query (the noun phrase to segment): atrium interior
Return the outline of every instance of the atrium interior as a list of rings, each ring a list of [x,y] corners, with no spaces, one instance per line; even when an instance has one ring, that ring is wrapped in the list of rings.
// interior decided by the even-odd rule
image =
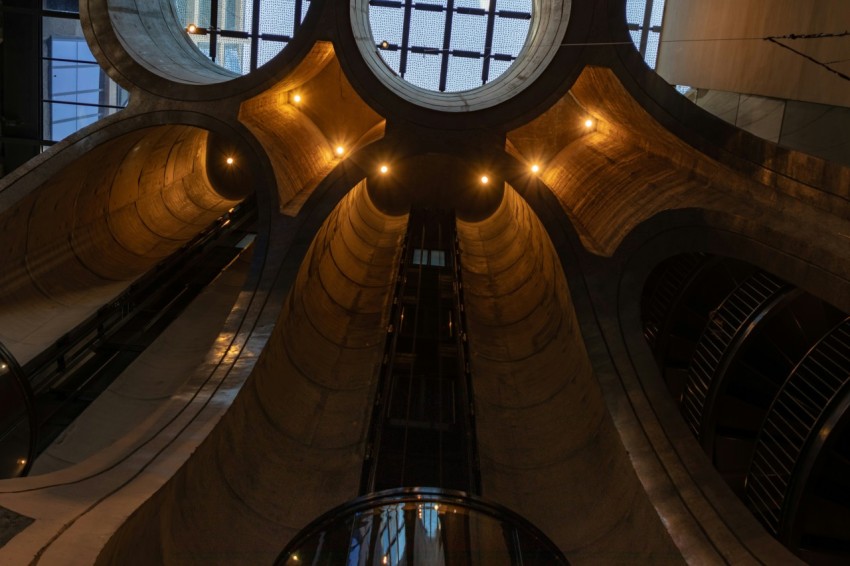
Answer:
[[[0,562],[7,564],[682,564],[846,564],[850,559],[850,77],[850,5],[843,0],[716,0],[3,0],[0,27],[0,251]]]

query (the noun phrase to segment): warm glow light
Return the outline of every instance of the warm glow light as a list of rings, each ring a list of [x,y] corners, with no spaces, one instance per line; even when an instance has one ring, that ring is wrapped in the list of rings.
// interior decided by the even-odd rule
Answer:
[[[531,167],[532,174],[533,173],[538,173],[540,170],[540,168],[538,164],[533,164]]]
[[[17,463],[20,465],[26,465],[27,461],[26,459],[22,458],[20,459],[18,459]]]
[[[338,156],[342,156],[345,152],[345,150],[343,146],[337,146],[335,150],[335,151]]]
[[[197,26],[194,24],[189,24],[187,27],[187,31],[192,34],[196,33],[197,29]]]
[[[302,100],[302,98],[300,94],[295,94],[293,97],[293,101],[296,103],[300,103]]]
[[[389,170],[388,166],[386,165],[382,165],[380,168],[380,173],[382,174],[386,174]]]
[[[480,180],[482,184],[486,184],[489,182],[489,178],[485,175],[486,176],[482,176]]]
[[[584,123],[585,127],[587,128],[591,128],[593,125],[593,120],[588,118]]]
[[[380,43],[382,49],[388,49],[389,47],[389,42],[386,40],[385,40]]]
[[[226,161],[227,165],[233,165],[234,163],[234,158],[232,157],[227,157]]]

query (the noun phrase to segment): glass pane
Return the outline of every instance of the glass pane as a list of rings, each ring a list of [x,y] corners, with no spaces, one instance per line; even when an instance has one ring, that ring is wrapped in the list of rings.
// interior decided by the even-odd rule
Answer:
[[[654,0],[652,6],[650,26],[655,27],[660,27],[662,24],[663,16],[664,12],[665,0]]]
[[[43,4],[43,8],[47,10],[61,11],[66,12],[79,13],[79,0],[44,0]]]
[[[253,2],[245,2],[237,0],[220,0],[218,8],[218,26],[221,30],[252,32]],[[271,3],[267,0],[266,3]]]
[[[288,43],[276,41],[269,41],[261,39],[259,43],[258,56],[258,66],[262,66],[283,50]]]
[[[632,24],[636,24],[642,26],[644,17],[646,0],[627,0],[626,7],[626,15],[627,23]]]

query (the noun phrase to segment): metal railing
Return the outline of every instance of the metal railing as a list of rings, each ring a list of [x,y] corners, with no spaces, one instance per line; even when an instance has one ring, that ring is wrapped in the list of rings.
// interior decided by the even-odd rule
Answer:
[[[645,304],[643,315],[644,335],[652,350],[656,352],[660,337],[665,334],[665,329],[676,304],[680,300],[683,293],[687,288],[687,284],[709,256],[703,253],[678,255],[667,267],[657,280],[652,293]]]
[[[717,309],[709,313],[709,319],[695,349],[693,358],[688,370],[688,376],[682,401],[682,409],[686,422],[698,438],[703,439],[705,421],[708,416],[706,409],[718,388],[718,378],[723,375],[732,355],[737,349],[735,345],[741,343],[757,322],[775,305],[778,298],[791,291],[792,287],[775,277],[763,272],[757,272],[745,280],[728,295]]]
[[[426,488],[406,488],[369,494],[337,507],[310,524],[289,543],[275,563],[279,566],[373,564],[416,566],[430,566],[436,564],[507,564],[529,566],[556,566],[569,564],[558,548],[539,530],[517,514],[503,507],[460,492]]]
[[[793,518],[791,501],[796,483],[806,482],[805,474],[798,473],[804,462],[816,456],[812,449],[821,433],[825,421],[850,385],[850,317],[823,337],[793,369],[770,406],[758,438],[746,483],[746,495],[752,510],[774,535],[779,535]]]

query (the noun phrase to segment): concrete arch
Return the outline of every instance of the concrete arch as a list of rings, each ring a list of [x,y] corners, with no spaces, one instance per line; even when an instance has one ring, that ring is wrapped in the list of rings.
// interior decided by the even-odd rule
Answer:
[[[571,0],[533,1],[531,22],[527,40],[517,59],[503,75],[479,88],[455,93],[441,93],[419,88],[396,76],[380,58],[375,49],[376,39],[372,37],[368,2],[361,0],[351,0],[350,5],[350,26],[359,51],[370,70],[396,95],[414,104],[443,112],[472,112],[494,106],[517,94],[543,73],[559,49],[570,19]]]
[[[221,422],[178,474],[123,525],[100,554],[99,562],[126,561],[141,556],[151,560],[182,560],[204,556],[223,561],[253,563],[273,560],[290,537],[321,512],[356,495],[375,376],[383,350],[386,320],[407,216],[387,216],[373,206],[362,182],[339,202],[320,229],[307,252],[267,346],[252,375]],[[247,433],[252,439],[251,449],[240,450],[241,437]],[[304,465],[315,472],[305,477]]]
[[[27,194],[9,204],[0,217],[0,226],[8,268],[2,273],[0,314],[3,330],[2,339],[23,364],[122,290],[132,280],[177,249],[245,196],[225,187],[226,197],[211,182],[207,156],[216,153],[217,144],[206,130],[184,125],[165,125],[127,132],[95,147],[80,159],[58,170],[38,184],[27,178],[20,179],[22,185],[32,185]],[[14,195],[17,188],[13,183],[2,189]]]
[[[509,187],[501,206],[490,218],[477,222],[458,221],[476,410],[483,489],[485,496],[517,510],[543,530],[571,560],[617,561],[625,559],[641,561],[671,561],[678,553],[645,496],[609,416],[595,378],[559,259],[542,224],[526,202]],[[564,521],[564,514],[583,517],[581,521]]]
[[[255,136],[270,157],[275,176],[281,212],[294,216],[315,188],[342,160],[383,136],[385,121],[368,106],[353,89],[342,72],[331,43],[319,42],[310,56],[289,76],[264,92],[242,103],[238,118]],[[344,150],[341,156],[335,152],[338,146]]]

